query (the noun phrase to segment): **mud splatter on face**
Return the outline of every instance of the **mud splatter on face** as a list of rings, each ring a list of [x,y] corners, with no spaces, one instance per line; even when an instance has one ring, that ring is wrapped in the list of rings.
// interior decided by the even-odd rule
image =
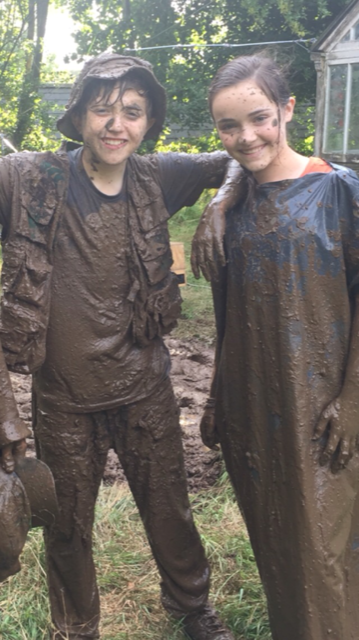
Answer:
[[[278,125],[278,119],[276,118],[274,118],[271,124],[272,124],[272,127],[277,127]]]
[[[115,118],[110,118],[106,124],[105,123],[105,128],[108,130],[110,130],[114,123]]]

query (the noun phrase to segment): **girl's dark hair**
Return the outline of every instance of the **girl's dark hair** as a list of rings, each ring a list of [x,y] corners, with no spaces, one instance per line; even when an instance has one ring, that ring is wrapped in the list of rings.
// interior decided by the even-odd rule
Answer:
[[[266,96],[279,107],[283,107],[287,104],[290,97],[290,93],[285,72],[277,65],[275,61],[264,55],[254,55],[252,56],[241,56],[231,60],[219,69],[213,79],[210,86],[208,100],[211,113],[214,98],[221,90],[229,87],[249,79],[253,79]]]

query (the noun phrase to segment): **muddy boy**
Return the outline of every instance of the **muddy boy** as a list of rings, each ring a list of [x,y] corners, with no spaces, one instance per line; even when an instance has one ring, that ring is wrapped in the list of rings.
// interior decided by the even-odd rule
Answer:
[[[7,370],[33,374],[33,420],[38,455],[53,470],[61,513],[58,523],[45,531],[47,566],[53,625],[52,638],[78,640],[99,638],[99,599],[92,556],[92,531],[94,507],[109,447],[115,447],[137,504],[162,580],[162,601],[167,610],[183,620],[189,637],[200,640],[230,640],[231,636],[208,603],[209,568],[189,510],[177,409],[169,379],[169,355],[161,337],[175,325],[180,309],[180,298],[175,276],[170,272],[171,256],[166,219],[182,207],[194,203],[204,188],[220,186],[229,157],[221,153],[190,156],[171,154],[142,157],[133,154],[143,139],[156,138],[162,128],[165,112],[165,95],[148,64],[140,59],[111,54],[104,54],[87,62],[74,87],[68,109],[58,123],[59,131],[79,144],[67,144],[58,152],[12,154],[0,162],[0,220],[3,230],[3,289],[0,361],[0,443],[3,467],[11,473],[16,455],[23,450],[27,429],[19,418]]]

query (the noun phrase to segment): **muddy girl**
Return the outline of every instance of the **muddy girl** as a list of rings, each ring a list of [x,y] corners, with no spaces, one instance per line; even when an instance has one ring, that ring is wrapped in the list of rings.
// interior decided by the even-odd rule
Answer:
[[[218,336],[216,364],[211,393],[201,424],[203,440],[210,447],[220,441],[227,467],[248,530],[267,597],[273,640],[357,640],[359,624],[359,459],[358,450],[359,410],[359,180],[352,171],[316,158],[307,158],[295,152],[287,143],[286,124],[291,120],[295,104],[282,72],[270,58],[256,56],[235,58],[219,70],[210,87],[209,100],[212,115],[225,149],[244,167],[247,197],[227,212],[225,230],[226,263],[212,283]]]

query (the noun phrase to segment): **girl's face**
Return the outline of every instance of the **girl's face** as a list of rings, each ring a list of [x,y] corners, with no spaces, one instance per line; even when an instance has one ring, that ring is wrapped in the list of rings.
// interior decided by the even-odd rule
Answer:
[[[288,147],[286,137],[286,123],[292,119],[295,102],[295,98],[290,98],[285,107],[280,107],[270,100],[254,81],[249,79],[224,89],[215,95],[212,105],[213,117],[222,142],[227,152],[243,166],[254,174],[259,175],[280,161],[281,152]]]

